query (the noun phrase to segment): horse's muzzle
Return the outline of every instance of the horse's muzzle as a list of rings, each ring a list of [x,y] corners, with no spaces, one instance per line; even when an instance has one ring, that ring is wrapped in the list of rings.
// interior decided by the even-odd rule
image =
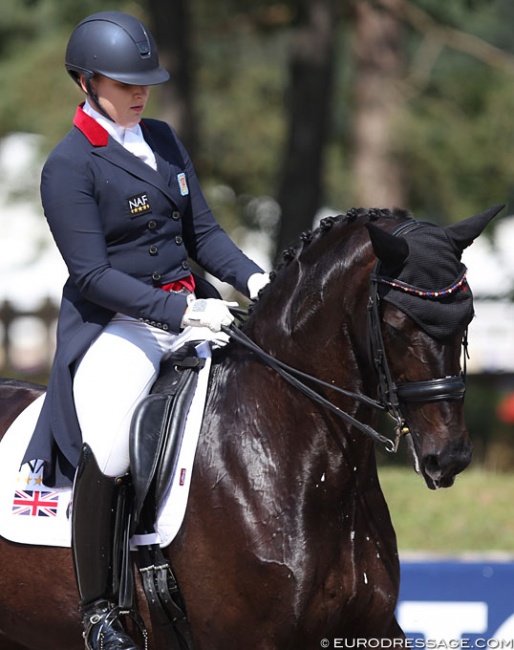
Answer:
[[[472,445],[466,433],[454,440],[447,441],[447,443],[438,447],[433,440],[423,447],[424,439],[410,432],[405,437],[407,448],[416,472],[422,475],[429,489],[447,488],[452,486],[457,475],[469,466],[472,456]]]
[[[427,485],[431,489],[446,488],[452,486],[457,475],[469,466],[472,456],[472,446],[469,442],[466,444],[462,444],[450,451],[446,449],[443,452],[426,454],[419,459],[419,467]]]

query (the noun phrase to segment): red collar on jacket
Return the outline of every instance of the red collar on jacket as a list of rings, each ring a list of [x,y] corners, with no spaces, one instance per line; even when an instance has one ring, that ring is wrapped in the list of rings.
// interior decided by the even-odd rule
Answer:
[[[84,103],[77,107],[77,108],[73,123],[86,137],[93,146],[106,146],[108,143],[109,134],[95,119],[83,111],[82,107]]]

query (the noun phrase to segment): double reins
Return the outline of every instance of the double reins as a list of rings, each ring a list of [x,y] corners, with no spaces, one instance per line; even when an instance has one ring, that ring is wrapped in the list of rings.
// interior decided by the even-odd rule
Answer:
[[[233,339],[252,352],[290,384],[317,403],[334,413],[348,423],[363,432],[375,441],[383,444],[388,451],[395,451],[395,442],[384,436],[371,427],[361,422],[335,405],[317,391],[307,385],[306,381],[339,394],[349,397],[381,411],[387,410],[385,406],[379,402],[359,393],[351,392],[323,381],[288,365],[266,352],[246,335],[242,330],[233,325],[222,328]],[[237,310],[239,314],[243,310]]]
[[[370,351],[374,367],[378,377],[378,401],[365,395],[346,390],[323,381],[288,365],[266,352],[234,324],[222,328],[234,340],[249,350],[293,386],[312,399],[367,435],[376,442],[381,442],[389,452],[397,451],[401,436],[411,433],[399,403],[424,403],[442,400],[459,400],[464,399],[467,350],[467,330],[462,341],[464,351],[464,369],[462,375],[396,384],[393,380],[386,354],[381,328],[379,284],[385,281],[381,273],[381,262],[377,259],[369,281],[368,318],[368,331]],[[309,386],[306,382],[355,400],[373,408],[389,414],[395,422],[395,438],[391,439],[381,434],[370,426],[361,422],[332,403],[317,390]],[[393,235],[403,235],[419,226],[422,222],[409,220],[392,231]],[[233,312],[240,317],[248,312],[234,308]]]

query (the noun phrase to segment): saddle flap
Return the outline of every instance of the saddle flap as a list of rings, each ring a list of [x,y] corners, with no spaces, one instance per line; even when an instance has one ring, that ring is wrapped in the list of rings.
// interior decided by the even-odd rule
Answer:
[[[198,373],[196,369],[183,370],[184,378],[180,391],[175,396],[173,401],[171,417],[167,420],[164,440],[158,460],[155,476],[155,503],[158,508],[166,494],[175,474],[177,466],[178,456],[184,433],[187,417],[196,389],[198,381]]]
[[[187,415],[195,392],[198,379],[198,371],[203,365],[203,359],[189,356],[175,361],[172,369],[165,373],[167,376],[165,392],[153,392],[140,403],[135,411],[131,425],[130,440],[130,465],[135,495],[134,512],[134,523],[140,522],[142,510],[147,511],[146,524],[151,526],[155,521],[158,507],[165,496],[174,477],[178,455],[181,447]],[[166,378],[161,373],[161,381]]]
[[[136,520],[138,519],[155,473],[164,437],[163,433],[166,429],[168,419],[171,415],[173,395],[153,394],[144,399],[135,410],[131,425],[130,438],[130,464],[135,496],[134,510]]]

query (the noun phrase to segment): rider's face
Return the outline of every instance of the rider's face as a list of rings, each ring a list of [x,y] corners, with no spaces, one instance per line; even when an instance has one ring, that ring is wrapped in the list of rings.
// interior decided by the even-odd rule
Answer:
[[[97,75],[91,79],[91,86],[98,99],[101,106],[116,123],[126,128],[131,128],[138,124],[141,118],[150,94],[150,86],[131,85],[118,82],[104,76]]]

